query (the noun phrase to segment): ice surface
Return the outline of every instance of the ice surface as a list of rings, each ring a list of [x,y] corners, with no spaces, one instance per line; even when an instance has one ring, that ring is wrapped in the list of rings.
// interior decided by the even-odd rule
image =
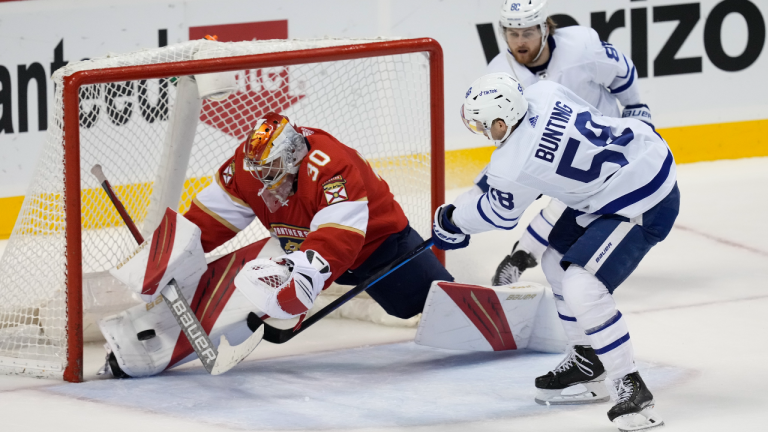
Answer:
[[[531,352],[458,352],[425,347],[410,342],[294,357],[251,362],[219,377],[212,377],[199,368],[173,372],[149,379],[93,381],[80,385],[62,385],[49,388],[50,392],[133,408],[143,412],[159,412],[204,422],[257,430],[333,429],[379,427],[408,427],[511,418],[545,413],[549,409],[534,403],[533,379],[557,365],[562,358],[562,354],[543,354]],[[650,387],[659,390],[682,381],[686,373],[682,368],[644,364],[639,365],[642,375]]]
[[[221,432],[246,430],[407,431],[411,432],[522,431],[557,432],[618,430],[606,419],[609,403],[578,407],[540,407],[533,402],[532,377],[550,369],[560,360],[558,355],[511,353],[467,353],[435,350],[407,344],[351,349],[355,347],[404,341],[413,338],[413,330],[340,320],[327,320],[282,346],[262,343],[247,361],[221,377],[207,377],[198,363],[154,378],[128,381],[96,380],[94,373],[103,361],[103,350],[97,346],[86,347],[85,370],[89,381],[81,385],[0,375],[0,431],[136,432],[145,431]],[[768,157],[683,165],[678,167],[682,203],[680,216],[668,239],[656,246],[616,294],[617,304],[627,320],[637,359],[657,402],[657,408],[670,431],[756,431],[765,429],[764,412],[768,399],[763,383],[768,382],[768,337],[768,225],[764,222],[768,207],[764,185],[768,184]],[[448,253],[448,266],[459,281],[486,283],[519,234],[518,230],[473,236],[469,249]],[[540,266],[525,272],[525,279],[546,284]],[[181,395],[180,404],[161,397],[165,394]],[[461,191],[448,191],[449,200]]]

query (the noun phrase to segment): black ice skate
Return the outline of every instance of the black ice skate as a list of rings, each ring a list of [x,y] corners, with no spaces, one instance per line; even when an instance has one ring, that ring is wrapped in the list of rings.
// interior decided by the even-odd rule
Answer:
[[[665,425],[663,421],[659,415],[655,413],[653,397],[637,371],[623,377],[622,379],[614,381],[614,386],[617,393],[617,403],[608,412],[608,417],[622,432],[646,430],[652,428]]]
[[[607,401],[609,397],[608,390],[605,385],[604,380],[606,375],[604,367],[592,348],[588,346],[581,346],[577,345],[568,352],[565,359],[552,371],[535,379],[535,384],[537,389],[536,402],[543,405],[561,405],[597,403]]]
[[[519,280],[520,276],[526,269],[536,267],[538,264],[536,259],[530,253],[523,250],[516,250],[518,243],[514,245],[512,253],[506,256],[498,266],[492,280],[492,286],[502,286],[515,283]]]

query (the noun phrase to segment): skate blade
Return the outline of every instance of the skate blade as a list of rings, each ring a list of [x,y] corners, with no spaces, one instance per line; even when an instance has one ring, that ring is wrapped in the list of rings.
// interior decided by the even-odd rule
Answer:
[[[610,397],[607,389],[602,381],[593,382],[578,384],[584,387],[585,391],[571,394],[562,394],[567,390],[573,390],[574,386],[561,390],[553,390],[537,389],[538,393],[535,398],[535,402],[541,405],[575,405],[601,403],[608,401]]]
[[[629,414],[618,417],[612,421],[618,427],[621,432],[631,432],[648,430],[657,427],[664,426],[664,422],[661,418],[655,411],[653,405],[650,405],[638,413]]]

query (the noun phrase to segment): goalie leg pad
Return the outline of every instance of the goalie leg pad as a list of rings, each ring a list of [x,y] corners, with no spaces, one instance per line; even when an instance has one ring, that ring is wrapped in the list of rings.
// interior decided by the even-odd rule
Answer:
[[[155,375],[169,368],[184,364],[197,358],[191,346],[184,336],[166,304],[159,297],[160,303],[148,311],[145,305],[138,305],[119,314],[108,317],[99,322],[99,326],[111,350],[120,369],[131,377],[139,377]],[[264,314],[254,310],[251,303],[240,293],[235,291],[209,333],[211,341],[215,346],[219,345],[221,335],[225,335],[231,345],[237,345],[246,340],[253,333],[249,330],[246,320],[248,315],[252,310],[262,317]]]
[[[489,287],[448,282],[433,282],[415,339],[417,344],[439,348],[478,351],[493,351],[512,350],[526,348],[531,338],[539,303],[545,291],[543,286],[535,283],[522,282],[500,287]]]
[[[164,303],[162,298],[158,298],[155,302],[144,305],[138,305],[120,313],[103,319],[99,321],[99,327],[114,355],[119,368],[131,377],[138,377],[154,375],[162,371],[167,367],[170,360],[171,354],[181,332],[171,312]],[[156,336],[139,340],[138,335],[152,329]]]
[[[212,343],[218,348],[222,334],[226,337],[230,345],[239,345],[254,333],[248,328],[247,321],[248,314],[252,312],[256,313],[259,317],[267,317],[264,313],[254,309],[250,301],[246,298],[240,292],[236,290],[217,319],[209,334]],[[182,334],[177,343],[170,363],[167,368],[171,368],[196,360],[197,355]]]
[[[184,335],[162,297],[158,297],[153,302],[135,306],[119,314],[107,317],[99,321],[99,326],[120,368],[131,377],[150,376],[197,358],[191,345]],[[246,322],[248,314],[252,312],[264,316],[234,285],[233,280],[245,263],[260,256],[268,256],[270,250],[267,238],[211,262],[197,285],[192,287],[182,287],[182,294],[189,300],[190,305],[214,344],[218,346],[221,335],[226,335],[231,344],[237,345],[251,335]]]
[[[182,289],[196,286],[207,267],[201,240],[201,230],[183,216],[178,214],[171,209],[167,209],[160,226],[156,229],[150,238],[136,248],[133,253],[114,268],[110,270],[110,274],[140,296],[147,304],[155,301],[164,287],[174,279]]]

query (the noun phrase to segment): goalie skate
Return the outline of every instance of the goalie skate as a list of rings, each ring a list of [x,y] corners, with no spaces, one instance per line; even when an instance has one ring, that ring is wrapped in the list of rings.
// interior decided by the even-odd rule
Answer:
[[[567,354],[565,359],[552,371],[536,379],[537,394],[534,400],[540,405],[565,405],[599,403],[609,400],[608,390],[604,383],[606,374],[603,366],[592,348],[587,346],[574,346]]]
[[[613,383],[617,393],[617,404],[609,410],[608,415],[609,419],[618,427],[621,432],[639,431],[646,430],[665,425],[660,416],[655,411],[653,397],[638,372],[634,372]]]

